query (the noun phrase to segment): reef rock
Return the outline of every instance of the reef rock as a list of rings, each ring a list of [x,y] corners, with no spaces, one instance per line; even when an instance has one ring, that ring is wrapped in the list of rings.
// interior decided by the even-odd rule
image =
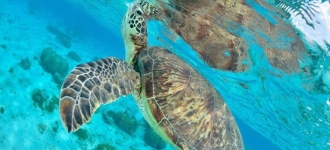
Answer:
[[[67,55],[68,57],[77,62],[80,62],[81,60],[80,56],[76,53],[74,51],[70,51]]]
[[[23,59],[22,58],[19,64],[19,66],[23,68],[25,70],[27,70],[31,68],[31,63],[28,57],[27,57]]]
[[[68,61],[61,56],[59,55],[49,47],[48,47],[44,49],[41,54],[39,63],[45,71],[53,75],[54,75],[57,73],[63,77],[67,75],[69,69],[69,65]]]

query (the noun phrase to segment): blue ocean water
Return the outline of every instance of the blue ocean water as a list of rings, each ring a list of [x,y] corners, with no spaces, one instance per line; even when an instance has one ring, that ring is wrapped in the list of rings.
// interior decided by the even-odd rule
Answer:
[[[91,2],[83,0],[51,0],[47,1],[37,0],[24,1],[1,0],[0,7],[0,58],[2,65],[0,72],[0,149],[145,149],[173,149],[168,145],[162,143],[146,137],[151,137],[150,128],[144,120],[131,96],[123,97],[110,105],[102,106],[93,117],[92,121],[86,125],[78,133],[67,133],[61,124],[58,112],[58,105],[59,87],[63,79],[62,74],[66,74],[78,64],[109,56],[113,56],[124,59],[124,46],[120,31],[121,21],[126,9],[126,5],[129,1],[100,0]],[[305,11],[300,12],[308,21],[302,23],[294,18],[290,19],[298,27],[302,26],[306,35],[322,42],[318,44],[306,40],[313,48],[325,50],[320,54],[323,58],[316,67],[322,67],[319,72],[307,81],[298,74],[286,74],[273,68],[267,61],[260,45],[251,43],[253,61],[258,63],[249,72],[241,73],[226,72],[213,69],[200,60],[198,56],[187,43],[178,37],[174,40],[164,36],[164,32],[171,33],[158,22],[154,21],[149,23],[150,45],[160,45],[168,48],[203,74],[215,87],[227,103],[234,115],[241,131],[246,149],[258,150],[265,149],[329,149],[330,141],[329,122],[330,110],[329,93],[322,91],[308,91],[300,85],[304,84],[313,83],[322,79],[322,87],[327,88],[328,74],[327,68],[329,46],[327,43],[328,35],[316,34],[320,30],[324,33],[329,33],[329,27],[317,28],[324,22],[330,21],[330,9],[326,6],[327,15],[316,13],[321,19],[310,19]],[[114,115],[129,118],[134,127],[129,126],[125,127],[113,119]],[[284,1],[279,1],[277,5],[290,12],[297,8],[291,3]],[[314,1],[307,2],[302,5],[313,5],[325,4],[329,7],[329,2]],[[310,31],[305,25],[316,20],[320,23],[315,24],[315,29]],[[241,82],[248,85],[248,90],[236,83]],[[56,67],[61,68],[55,71],[51,69]],[[258,6],[258,11],[265,11]],[[266,71],[271,70],[275,75]]]

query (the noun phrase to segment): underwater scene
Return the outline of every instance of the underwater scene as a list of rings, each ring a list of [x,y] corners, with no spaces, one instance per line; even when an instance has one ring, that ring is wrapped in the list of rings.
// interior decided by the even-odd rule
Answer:
[[[27,150],[31,149],[60,150],[64,149],[119,150],[149,150],[197,149],[296,150],[330,149],[330,1],[324,0],[149,0],[0,0],[0,103],[0,150]]]

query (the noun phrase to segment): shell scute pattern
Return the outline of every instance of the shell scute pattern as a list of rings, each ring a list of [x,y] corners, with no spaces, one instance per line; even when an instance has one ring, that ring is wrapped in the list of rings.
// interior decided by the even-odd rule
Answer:
[[[243,144],[237,141],[241,140],[241,136],[235,121],[228,108],[220,96],[208,82],[191,67],[169,51],[158,47],[150,47],[141,53],[138,60],[141,74],[142,86],[145,90],[146,99],[153,117],[156,121],[158,127],[162,129],[171,140],[181,148],[198,149],[213,149],[219,146],[218,148],[242,148]],[[237,143],[242,145],[233,145]]]

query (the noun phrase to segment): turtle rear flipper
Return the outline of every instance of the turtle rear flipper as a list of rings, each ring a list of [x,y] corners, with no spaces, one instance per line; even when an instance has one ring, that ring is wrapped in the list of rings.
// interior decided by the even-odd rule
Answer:
[[[66,128],[68,132],[78,130],[80,126],[87,122],[89,122],[91,117],[96,110],[101,104],[105,104],[113,102],[121,96],[131,94],[140,84],[140,76],[129,64],[122,60],[116,58],[110,57],[111,58],[106,58],[84,64],[78,65],[70,74],[65,80],[63,84],[61,89],[60,104],[60,113],[62,121]]]

